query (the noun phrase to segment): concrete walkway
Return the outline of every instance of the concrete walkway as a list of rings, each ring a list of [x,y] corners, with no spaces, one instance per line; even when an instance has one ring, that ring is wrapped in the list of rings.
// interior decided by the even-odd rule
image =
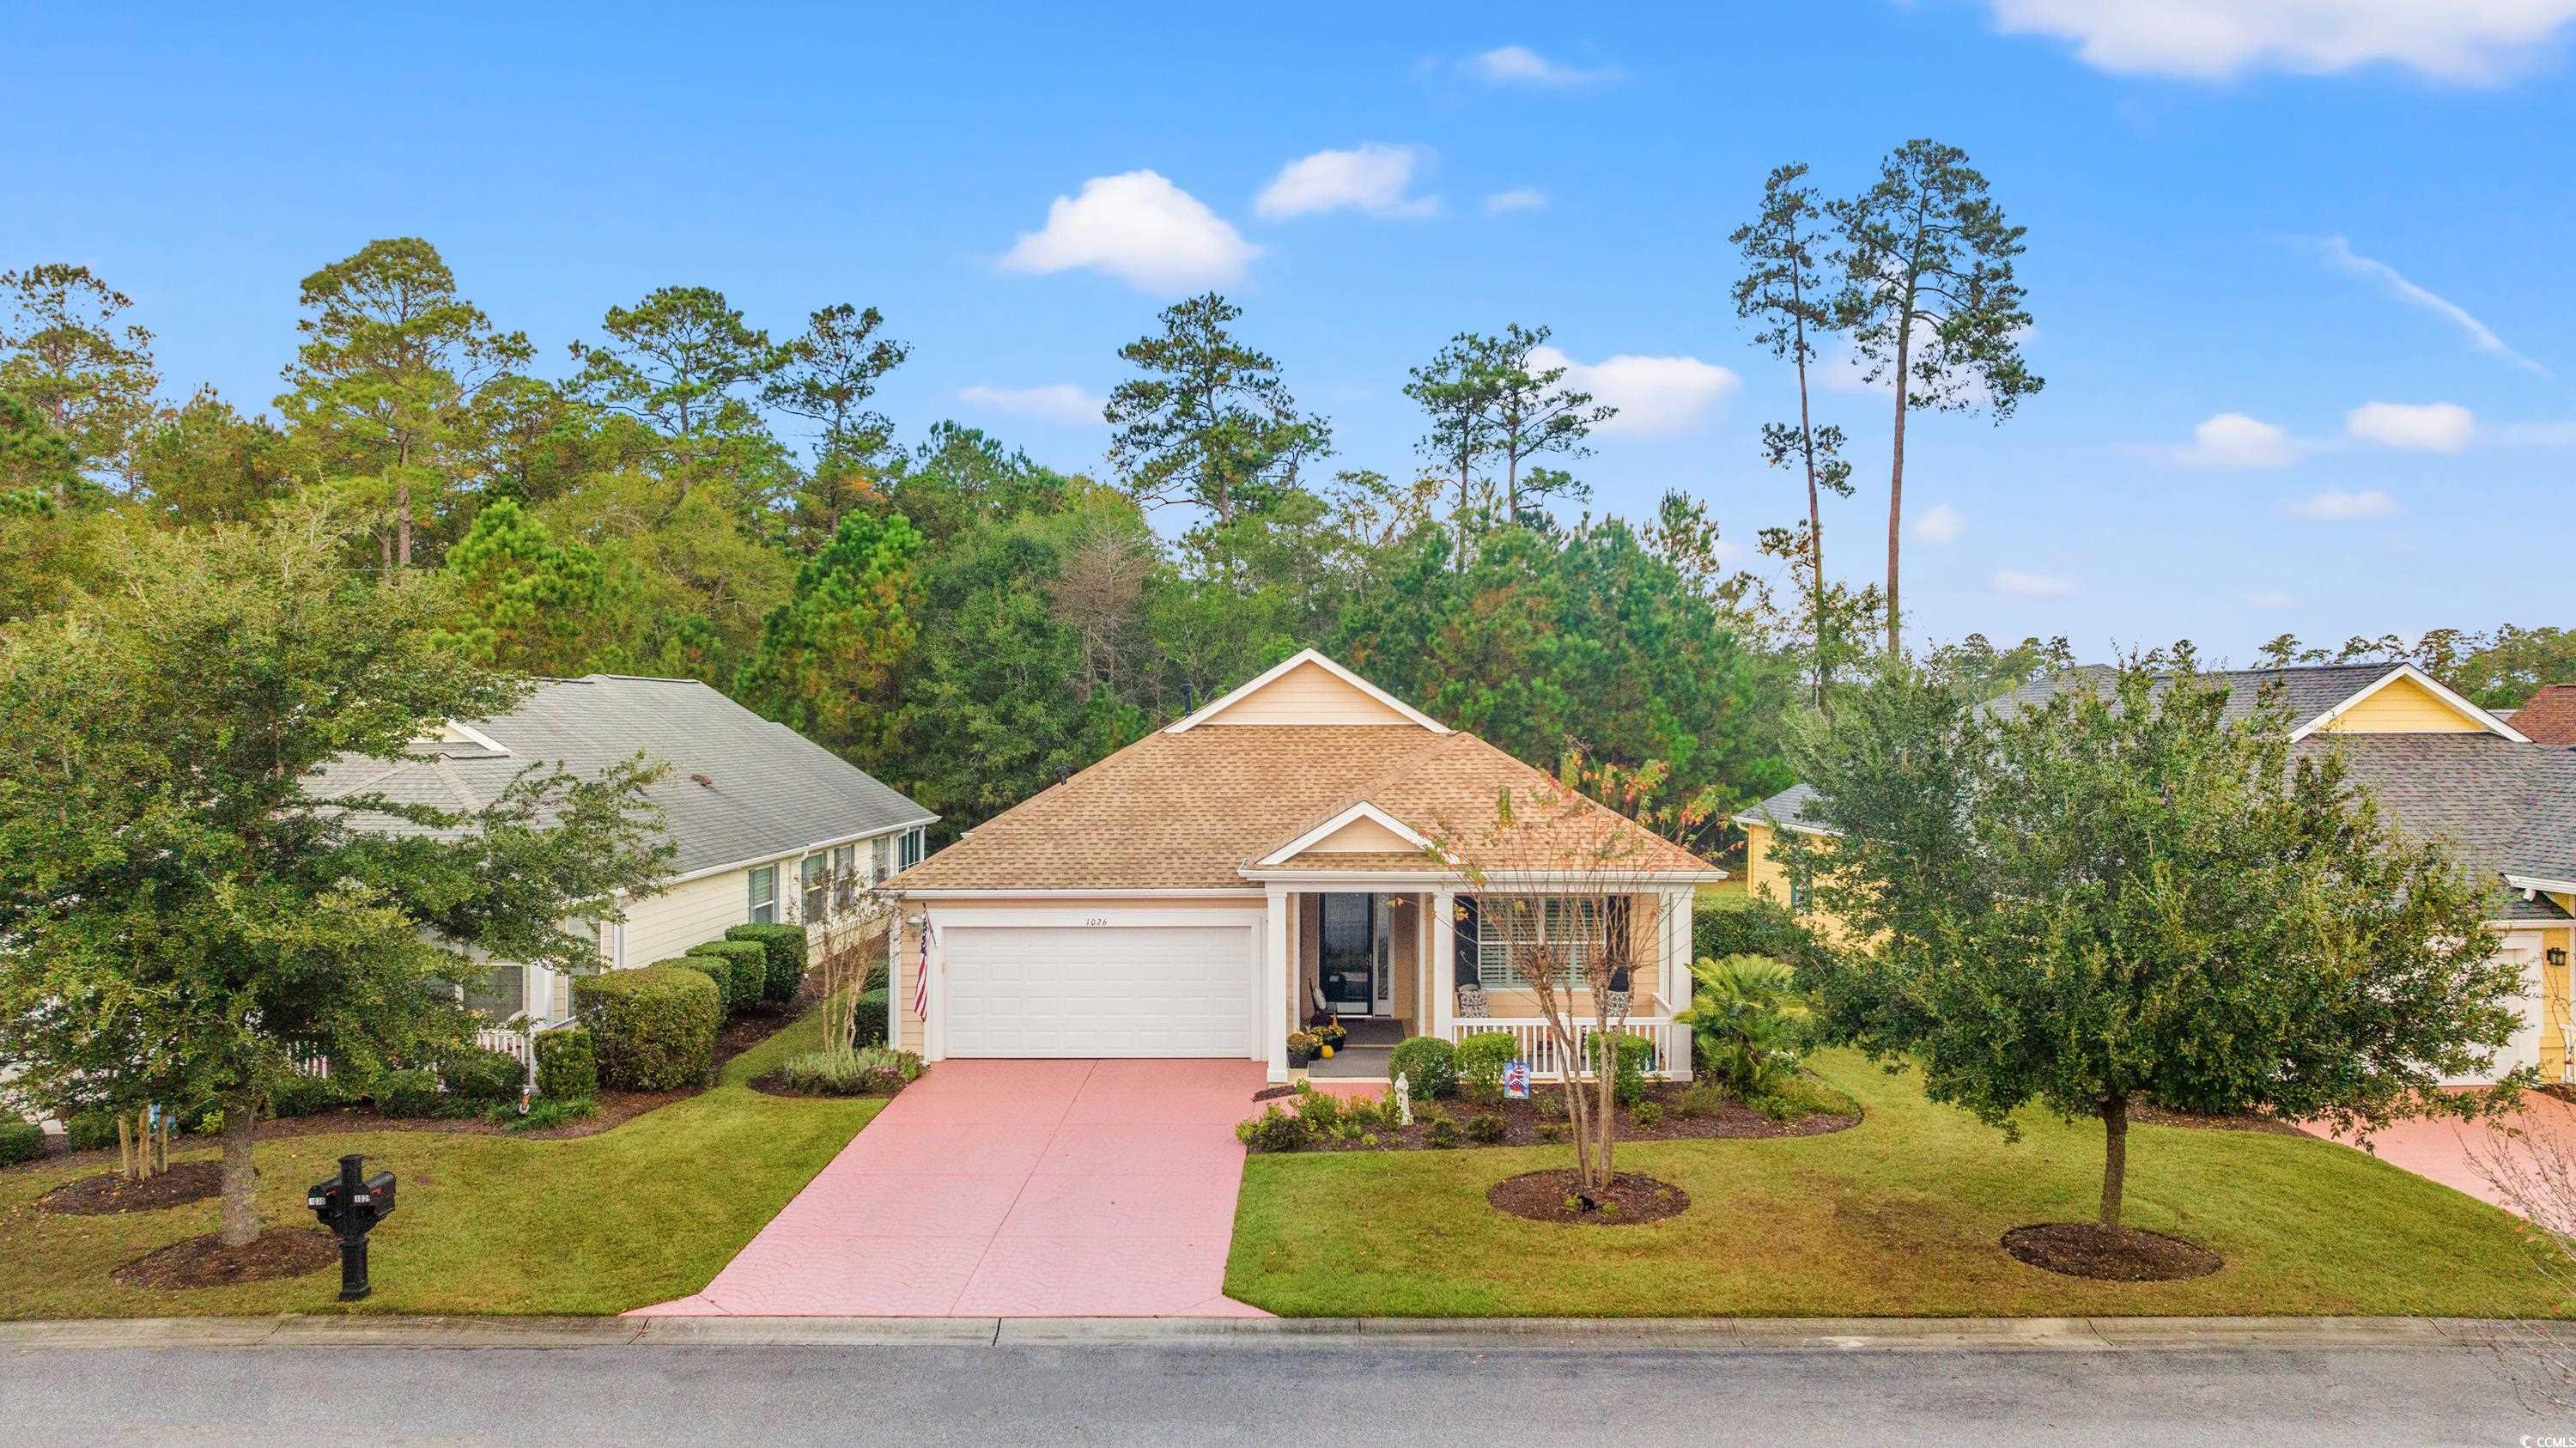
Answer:
[[[1264,1068],[1254,1061],[1023,1061],[942,1062],[901,1094],[696,1296],[640,1310],[630,1316],[1066,1317],[1264,1316],[1221,1295],[1244,1153],[1232,1126],[1252,1114]]]
[[[2517,1172],[2528,1171],[2535,1151],[2562,1162],[2576,1163],[2576,1107],[2539,1092],[2527,1092],[2519,1112],[2501,1119],[2497,1125],[2428,1119],[2402,1121],[2374,1134],[2370,1145],[2377,1156],[2394,1165],[2510,1211],[2521,1212],[2478,1167],[2481,1160]],[[2302,1130],[2325,1139],[2338,1140],[2321,1124],[2302,1123]],[[2537,1181],[2531,1183],[2543,1198],[2553,1195],[2553,1189]]]

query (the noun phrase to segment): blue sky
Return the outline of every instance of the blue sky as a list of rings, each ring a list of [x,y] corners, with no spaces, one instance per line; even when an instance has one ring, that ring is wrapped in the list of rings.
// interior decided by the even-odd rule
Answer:
[[[1452,331],[1547,323],[1568,360],[1628,413],[1581,468],[1607,510],[1638,514],[1668,487],[1705,496],[1736,542],[1803,508],[1793,480],[1758,464],[1755,429],[1794,406],[1788,378],[1731,316],[1729,231],[1749,214],[1768,166],[1803,159],[1828,191],[1857,189],[1889,146],[1925,134],[1965,147],[2029,238],[2030,358],[2049,386],[2001,429],[1979,417],[1918,419],[1909,438],[1906,598],[1916,636],[2067,634],[2084,654],[2187,636],[2237,659],[2284,628],[2314,639],[2567,619],[2576,360],[2565,258],[2576,228],[2574,0],[2290,0],[2249,7],[2208,0],[1864,0],[1593,11],[1519,7],[1120,7],[1110,21],[1052,8],[483,10],[390,21],[271,6],[262,19],[62,6],[21,15],[0,64],[14,162],[0,174],[0,263],[84,261],[136,298],[175,391],[202,380],[263,406],[292,347],[296,280],[379,235],[428,236],[498,323],[526,330],[553,361],[608,308],[668,282],[713,284],[777,332],[835,300],[878,306],[916,352],[883,399],[909,437],[942,415],[992,428],[1061,468],[1096,468],[1106,433],[1085,413],[1121,376],[1114,354],[1174,295],[1215,284],[1245,307],[1244,335],[1280,358],[1301,401],[1334,419],[1342,465],[1405,470],[1419,425],[1399,386]],[[1818,392],[1823,415],[1852,431],[1860,492],[1827,516],[1829,564],[1857,581],[1884,568],[1887,400],[1848,382]]]

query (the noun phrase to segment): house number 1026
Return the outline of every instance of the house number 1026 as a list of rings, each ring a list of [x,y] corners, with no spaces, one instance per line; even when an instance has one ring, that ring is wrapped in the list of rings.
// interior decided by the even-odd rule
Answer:
[[[1086,926],[1105,926],[1110,923],[1108,917],[1088,917],[1085,921]]]

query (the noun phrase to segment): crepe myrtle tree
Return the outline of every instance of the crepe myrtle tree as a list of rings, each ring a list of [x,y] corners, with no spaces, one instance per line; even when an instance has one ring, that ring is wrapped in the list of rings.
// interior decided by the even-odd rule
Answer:
[[[436,642],[440,586],[384,590],[345,566],[348,524],[301,508],[262,525],[141,536],[108,584],[71,608],[0,631],[0,941],[0,1034],[37,1098],[65,1106],[98,1096],[221,1111],[223,1244],[238,1247],[258,1237],[252,1132],[298,1053],[318,1052],[358,1078],[386,1065],[432,1064],[471,1030],[453,987],[471,973],[463,949],[558,969],[595,961],[595,945],[563,922],[617,918],[617,893],[650,890],[671,856],[643,789],[656,773],[639,758],[586,778],[535,765],[474,810],[435,810],[366,791],[315,801],[302,788],[315,769],[343,753],[392,761],[445,720],[490,716],[522,698],[528,684],[484,670]],[[405,834],[361,827],[361,815],[414,827]]]
[[[2098,1119],[2106,1141],[2098,1223],[2121,1227],[2130,1111],[2141,1099],[2182,1111],[2325,1119],[2362,1134],[2406,1114],[2483,1111],[2501,1095],[2436,1091],[2443,1080],[2477,1073],[2514,1030],[2520,979],[2484,923],[2493,902],[2441,848],[2399,835],[2333,751],[2293,750],[2288,712],[2269,694],[2249,715],[2230,717],[2227,688],[2199,677],[2188,645],[2126,661],[2105,689],[2073,688],[2019,709],[1977,707],[1936,676],[1899,662],[1830,718],[1809,720],[1794,752],[1817,797],[1805,813],[1834,837],[1782,831],[1787,872],[1840,927],[1809,974],[1834,1029],[1878,1059],[1919,1065],[1931,1099],[1956,1104],[2012,1134],[2011,1114],[2034,1101],[2069,1119]]]
[[[1477,899],[1481,932],[1503,936],[1510,968],[1538,1002],[1555,1062],[1591,1069],[1590,1081],[1568,1075],[1564,1097],[1575,1160],[1575,1193],[1589,1203],[1606,1191],[1615,1176],[1617,1052],[1612,1043],[1625,1033],[1632,980],[1661,978],[1664,931],[1641,927],[1634,910],[1637,897],[1657,887],[1651,876],[1662,867],[1656,835],[1679,838],[1696,829],[1709,804],[1707,795],[1667,804],[1667,767],[1659,762],[1624,768],[1568,753],[1555,774],[1498,790],[1491,816],[1435,823],[1429,855],[1458,874]],[[1585,1052],[1592,1037],[1603,1043],[1588,1063]]]

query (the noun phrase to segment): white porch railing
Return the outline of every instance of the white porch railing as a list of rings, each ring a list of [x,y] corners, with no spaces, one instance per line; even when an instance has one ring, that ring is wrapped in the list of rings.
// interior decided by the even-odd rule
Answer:
[[[1549,1024],[1544,1018],[1518,1017],[1454,1019],[1449,1034],[1453,1044],[1474,1033],[1505,1031],[1516,1037],[1517,1059],[1529,1061],[1534,1079],[1564,1080],[1567,1067]],[[1690,1033],[1688,1027],[1663,1018],[1630,1018],[1619,1027],[1621,1033],[1646,1039],[1655,1047],[1647,1068],[1648,1075],[1679,1078],[1687,1075],[1689,1067]],[[1578,1074],[1590,1075],[1581,1062],[1598,1027],[1590,1021],[1575,1021],[1579,1052],[1575,1064]]]

